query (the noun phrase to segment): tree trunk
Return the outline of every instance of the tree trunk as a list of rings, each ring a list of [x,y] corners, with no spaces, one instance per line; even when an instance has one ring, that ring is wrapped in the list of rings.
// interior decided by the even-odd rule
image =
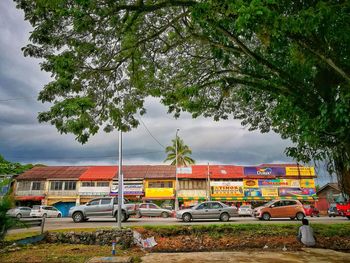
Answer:
[[[335,157],[334,155],[334,164],[335,172],[336,174],[338,179],[338,183],[343,193],[346,194],[348,200],[350,196],[350,161],[348,157],[350,156],[348,152],[344,151],[340,151]]]

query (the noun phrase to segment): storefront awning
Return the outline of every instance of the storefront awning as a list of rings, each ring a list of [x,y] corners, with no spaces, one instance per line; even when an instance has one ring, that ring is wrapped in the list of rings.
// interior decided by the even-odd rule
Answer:
[[[26,201],[40,201],[44,199],[46,197],[42,196],[15,196],[15,200]]]

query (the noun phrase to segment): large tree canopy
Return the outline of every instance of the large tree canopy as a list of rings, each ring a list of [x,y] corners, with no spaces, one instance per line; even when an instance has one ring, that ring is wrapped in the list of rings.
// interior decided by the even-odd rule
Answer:
[[[143,99],[149,95],[161,97],[161,101],[177,116],[183,111],[191,112],[194,118],[201,115],[219,120],[232,116],[240,120],[252,130],[258,129],[262,132],[273,130],[294,142],[296,146],[286,149],[287,154],[301,161],[328,160],[330,170],[337,173],[344,191],[350,194],[350,2],[338,0],[323,1],[315,0],[300,1],[280,0],[217,0],[205,1],[185,0],[135,1],[101,0],[15,0],[34,28],[30,37],[31,43],[23,49],[25,55],[43,58],[42,69],[52,73],[54,80],[45,86],[38,97],[41,101],[54,103],[50,110],[39,114],[39,120],[53,123],[61,133],[75,133],[79,142],[85,142],[102,127],[108,132],[117,127],[125,131],[139,124],[134,116],[137,111],[144,114]]]

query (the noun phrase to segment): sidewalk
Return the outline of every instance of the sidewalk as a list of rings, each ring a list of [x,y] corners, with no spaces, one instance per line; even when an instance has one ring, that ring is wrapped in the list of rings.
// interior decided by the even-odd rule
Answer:
[[[166,263],[205,263],[220,262],[231,263],[243,262],[269,263],[274,262],[303,263],[308,262],[327,263],[331,262],[337,263],[350,262],[350,253],[344,253],[331,250],[321,249],[309,249],[309,248],[302,251],[292,251],[288,252],[278,251],[257,251],[229,252],[204,252],[182,253],[152,253],[148,254],[142,258],[142,263],[164,263],[166,260]]]

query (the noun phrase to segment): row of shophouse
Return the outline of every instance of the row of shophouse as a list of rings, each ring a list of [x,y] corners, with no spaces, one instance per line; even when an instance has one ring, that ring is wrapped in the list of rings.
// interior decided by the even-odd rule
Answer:
[[[178,190],[177,195],[180,205],[188,206],[194,203],[206,200],[218,200],[236,204],[265,202],[279,197],[302,200],[304,202],[312,202],[317,198],[315,194],[315,171],[313,167],[305,167],[293,164],[285,165],[276,165],[262,164],[264,165],[246,167],[230,165],[196,165],[178,168],[176,172],[175,166],[163,165],[129,165],[123,166],[124,185],[123,190],[125,198],[138,202],[146,201],[161,202],[173,202],[176,196],[176,189]],[[118,166],[53,166],[51,167],[35,167],[16,177],[14,188],[14,193],[17,204],[31,206],[36,204],[53,205],[62,211],[63,215],[67,214],[70,207],[85,203],[94,198],[102,196],[111,196],[118,195]],[[178,187],[176,187],[176,177],[178,182]]]

